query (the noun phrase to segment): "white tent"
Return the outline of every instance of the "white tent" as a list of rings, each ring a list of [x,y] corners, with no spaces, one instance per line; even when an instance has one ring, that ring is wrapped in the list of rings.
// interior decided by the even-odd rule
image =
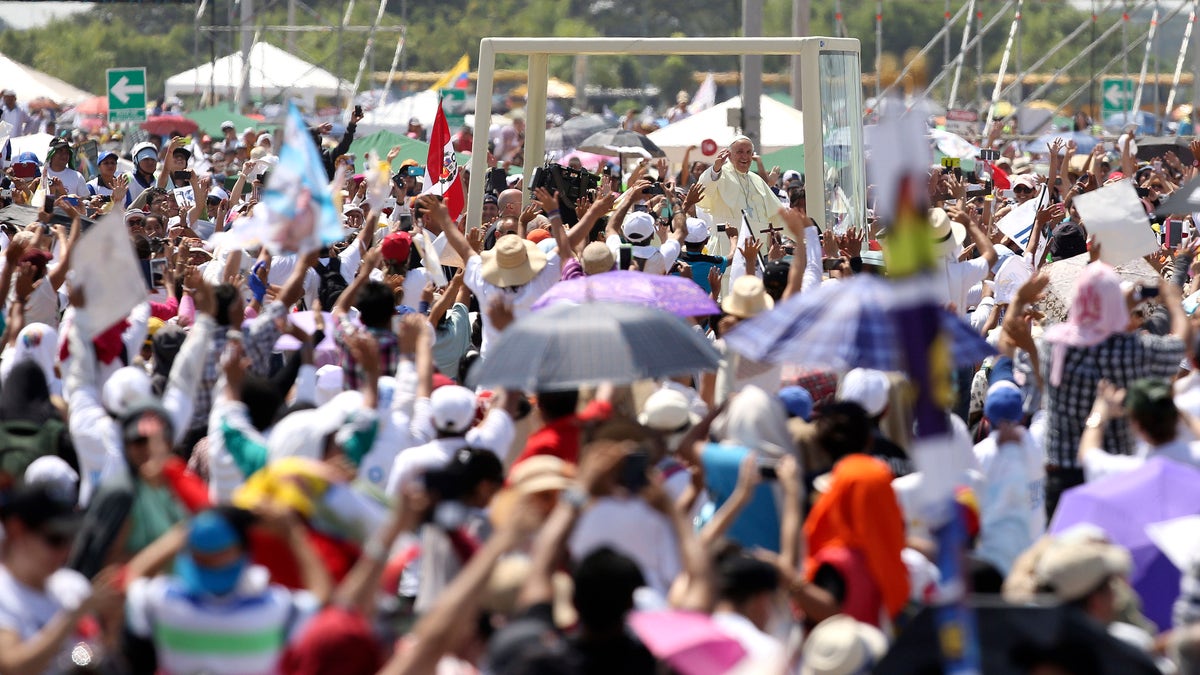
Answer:
[[[259,98],[292,97],[301,99],[309,108],[314,107],[316,96],[337,96],[339,89],[339,80],[332,74],[268,43],[258,41],[250,50],[249,84],[250,96]],[[244,66],[242,55],[240,51],[167,78],[164,91],[167,97],[182,95],[202,95],[212,89],[216,95],[227,98],[234,97],[242,82]],[[350,85],[343,83],[343,90],[349,91]]]
[[[739,132],[728,125],[727,110],[741,108],[741,97],[734,97],[715,106],[651,133],[648,138],[661,148],[673,163],[681,163],[688,146],[699,146],[706,138],[715,141],[720,149],[728,146]],[[783,148],[803,144],[803,113],[764,95],[760,98],[761,122],[761,147],[756,148],[757,154],[764,154]],[[691,159],[710,161],[714,158],[706,158],[694,151]]]
[[[361,134],[365,135],[383,129],[394,131],[401,131],[406,128],[410,119],[416,118],[427,129],[431,128],[436,116],[439,94],[437,90],[425,90],[395,101],[390,102],[369,111],[364,111],[364,118],[357,126]]]
[[[62,105],[72,105],[92,97],[92,95],[52,76],[15,61],[0,52],[0,73],[4,73],[0,80],[0,88],[11,89],[16,93],[18,103],[26,103],[40,97],[44,97]]]

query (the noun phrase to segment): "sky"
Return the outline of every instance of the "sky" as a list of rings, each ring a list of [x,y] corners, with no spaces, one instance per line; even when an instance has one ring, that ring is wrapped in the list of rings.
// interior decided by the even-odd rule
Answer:
[[[93,7],[93,3],[79,2],[30,2],[0,1],[0,18],[11,28],[20,29],[35,28],[47,23],[56,16],[66,16],[70,14],[89,10]]]

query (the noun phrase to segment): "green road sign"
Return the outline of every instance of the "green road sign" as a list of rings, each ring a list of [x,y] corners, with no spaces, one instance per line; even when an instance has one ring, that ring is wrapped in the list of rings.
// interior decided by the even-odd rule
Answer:
[[[438,91],[443,100],[443,109],[446,113],[447,123],[453,133],[465,123],[465,113],[464,109],[466,101],[466,90],[460,89],[447,88]]]
[[[1134,81],[1117,78],[1107,78],[1102,80],[1101,90],[1102,106],[1102,113],[1104,117],[1114,114],[1131,112],[1134,96]]]
[[[140,122],[146,120],[146,79],[145,68],[116,68],[107,70],[107,78],[108,118],[109,122]]]

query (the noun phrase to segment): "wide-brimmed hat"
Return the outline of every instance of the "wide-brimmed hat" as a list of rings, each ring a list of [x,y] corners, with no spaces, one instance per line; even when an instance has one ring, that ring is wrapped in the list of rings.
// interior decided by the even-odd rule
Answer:
[[[1108,578],[1128,575],[1132,566],[1130,553],[1126,549],[1116,545],[1098,542],[1055,542],[1039,559],[1034,573],[1037,584],[1052,593],[1061,601],[1069,602],[1081,599],[1096,589]]]
[[[848,675],[870,671],[886,652],[888,647],[886,636],[876,628],[858,621],[846,615],[840,614],[828,618],[815,627],[804,645],[802,675]]]
[[[546,254],[541,251],[534,242],[522,238],[514,234],[509,234],[497,239],[495,248],[482,252],[481,275],[485,281],[501,288],[519,286],[529,283],[547,264]]]
[[[747,275],[739,278],[730,287],[730,292],[722,301],[721,308],[726,314],[740,318],[749,318],[774,307],[774,300],[767,294],[762,281],[754,276]]]
[[[502,527],[514,517],[521,499],[529,495],[547,492],[558,493],[572,486],[576,466],[554,455],[534,455],[515,464],[511,469],[505,481],[505,487],[495,495],[489,505],[491,521],[498,527]]]
[[[589,276],[606,272],[612,271],[616,263],[615,258],[610,248],[604,242],[591,242],[583,249],[580,259],[584,274]]]
[[[961,247],[966,237],[965,227],[960,223],[951,219],[946,211],[940,208],[929,209],[929,218],[932,228],[934,241],[946,247],[951,248]]]

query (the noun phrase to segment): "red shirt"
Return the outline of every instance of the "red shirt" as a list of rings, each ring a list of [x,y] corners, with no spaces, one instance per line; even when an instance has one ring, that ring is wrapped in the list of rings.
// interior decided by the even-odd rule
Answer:
[[[548,422],[541,428],[529,436],[524,450],[514,463],[514,466],[527,458],[537,455],[554,455],[572,464],[577,464],[579,459],[580,424],[609,419],[612,413],[612,404],[606,401],[594,400],[580,413],[570,415]]]

